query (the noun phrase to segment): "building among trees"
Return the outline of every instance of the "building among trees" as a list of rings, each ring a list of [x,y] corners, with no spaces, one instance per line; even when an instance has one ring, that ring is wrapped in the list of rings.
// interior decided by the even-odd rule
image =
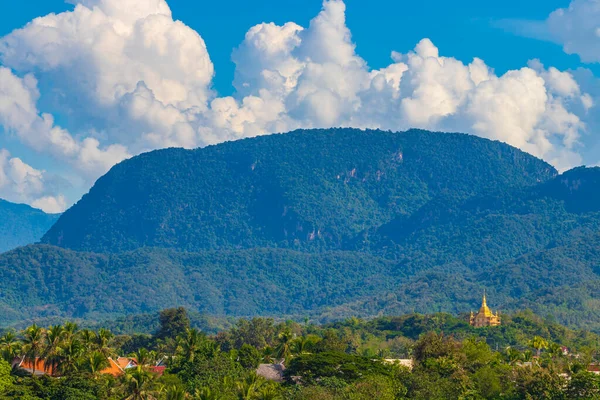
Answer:
[[[481,327],[494,326],[499,326],[501,323],[501,321],[499,313],[494,314],[491,309],[487,306],[486,295],[484,291],[484,293],[481,307],[477,315],[471,312],[470,319],[470,324],[477,328]]]

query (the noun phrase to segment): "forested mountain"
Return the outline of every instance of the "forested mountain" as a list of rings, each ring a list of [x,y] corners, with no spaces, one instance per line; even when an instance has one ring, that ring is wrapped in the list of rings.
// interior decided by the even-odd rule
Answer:
[[[180,304],[203,314],[226,316],[278,315],[336,320],[342,317],[414,312],[465,312],[479,307],[482,290],[487,287],[492,307],[508,311],[529,307],[543,315],[553,315],[561,322],[600,331],[600,290],[600,168],[579,168],[560,175],[548,164],[507,145],[467,135],[410,131],[403,133],[338,129],[303,131],[244,140],[196,150],[167,149],[138,156],[113,167],[82,200],[65,213],[43,238],[44,245],[27,246],[0,256],[0,315],[6,324],[33,317],[68,317],[96,319],[135,313],[146,313]]]
[[[448,193],[456,199],[462,199],[501,188],[522,187],[545,181],[557,173],[546,163],[507,145],[461,134],[444,134],[416,131],[401,133],[347,129],[301,131],[243,140],[196,150],[169,149],[145,154],[119,164],[100,180],[82,200],[65,213],[45,236],[43,242],[77,250],[108,252],[130,250],[146,246],[165,247],[189,251],[219,248],[281,247],[308,250],[338,249],[362,231],[378,227],[399,216],[410,215],[432,199]]]
[[[56,221],[60,215],[54,214],[47,214],[42,211],[23,204],[16,204],[0,199],[0,253],[13,249],[17,247],[37,242]]]

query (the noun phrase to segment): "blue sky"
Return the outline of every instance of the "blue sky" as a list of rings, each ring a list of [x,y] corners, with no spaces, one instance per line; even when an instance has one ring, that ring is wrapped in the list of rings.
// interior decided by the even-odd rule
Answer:
[[[111,165],[142,152],[169,146],[196,147],[223,141],[304,127],[350,126],[402,130],[414,127],[445,131],[461,131],[506,142],[547,160],[561,170],[582,164],[600,163],[596,105],[600,102],[599,75],[600,43],[595,31],[600,9],[595,0],[566,0],[485,2],[470,0],[455,2],[440,1],[338,0],[200,2],[187,0],[70,0],[34,0],[3,3],[0,15],[0,139],[0,197],[57,212],[76,201]],[[36,17],[42,17],[18,32]]]
[[[435,0],[424,1],[390,0],[349,0],[347,13],[348,23],[359,53],[366,59],[371,67],[378,68],[388,64],[391,51],[405,51],[411,49],[422,37],[429,37],[443,52],[467,62],[476,56],[482,58],[499,73],[525,65],[531,58],[538,58],[546,64],[562,69],[575,68],[580,64],[577,55],[568,55],[563,52],[560,45],[519,36],[498,26],[497,22],[508,19],[543,20],[554,10],[569,5],[569,0],[522,0],[490,1],[465,0],[454,2]],[[169,2],[175,19],[181,20],[201,34],[206,42],[216,70],[215,87],[221,94],[231,94],[234,66],[231,60],[231,50],[240,44],[249,28],[261,22],[273,22],[281,24],[292,20],[305,27],[321,8],[321,0],[268,0],[213,2],[185,0],[173,0]],[[38,16],[70,10],[74,6],[62,0],[30,0],[25,7],[21,2],[6,2],[0,15],[0,35],[7,34]]]

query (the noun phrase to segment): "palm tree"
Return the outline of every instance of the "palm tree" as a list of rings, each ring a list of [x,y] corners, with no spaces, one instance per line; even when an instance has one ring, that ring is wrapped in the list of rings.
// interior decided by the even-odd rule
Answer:
[[[185,360],[189,362],[193,362],[196,352],[201,349],[201,347],[205,341],[205,337],[203,333],[202,333],[196,329],[187,329],[186,335],[180,338],[179,343],[179,353]]]
[[[98,332],[95,337],[95,346],[96,350],[104,354],[107,358],[114,355],[114,349],[109,345],[114,336],[109,330],[101,328]]]
[[[291,356],[291,351],[293,336],[291,330],[287,329],[279,333],[277,340],[277,345],[275,349],[275,357],[282,361],[282,362],[288,360]]]
[[[274,351],[273,348],[267,345],[262,351],[262,357],[264,362],[267,363],[272,363],[273,361],[273,355]]]
[[[44,359],[44,368],[48,370],[49,369],[53,371],[58,370],[62,361],[61,348],[64,338],[65,331],[63,326],[59,325],[55,325],[47,329],[45,333],[45,347],[42,354],[42,358]]]
[[[9,331],[3,335],[0,339],[0,350],[2,358],[7,362],[12,363],[14,359],[18,356],[19,351],[21,348],[21,343],[17,340],[15,332]]]
[[[175,339],[171,338],[167,338],[166,340],[159,340],[156,346],[157,350],[157,356],[161,358],[165,358],[170,359],[174,356],[177,351],[178,343]]]
[[[137,364],[143,367],[154,365],[156,362],[157,357],[156,352],[152,351],[148,351],[147,349],[143,348],[141,348],[133,355],[137,362]]]
[[[548,347],[548,343],[546,340],[539,336],[535,336],[530,342],[530,346],[537,350],[537,356],[539,357],[542,349],[546,349]]]
[[[552,357],[553,358],[560,358],[563,356],[563,352],[562,348],[559,344],[552,342],[548,344],[548,349],[547,347],[548,352]]]
[[[507,347],[506,352],[506,358],[509,364],[513,365],[522,359],[523,355],[522,356],[521,352],[511,347]]]
[[[81,343],[83,347],[87,350],[89,350],[95,347],[97,341],[96,337],[96,333],[88,329],[87,329],[80,331],[78,336],[81,340]]]
[[[133,369],[125,375],[126,391],[127,395],[126,400],[146,400],[149,398],[153,397],[152,383],[154,375],[148,371],[143,369],[139,365],[134,369]]]
[[[211,389],[207,387],[196,390],[195,399],[200,400],[220,400],[222,396],[215,392],[211,391]]]
[[[23,335],[24,339],[22,352],[25,360],[32,362],[33,367],[32,372],[33,376],[35,376],[36,368],[36,362],[42,353],[44,348],[44,330],[35,324],[32,325],[24,330]]]
[[[98,351],[93,351],[84,361],[83,366],[85,370],[93,376],[96,377],[100,374],[100,372],[110,366],[110,362],[106,356],[102,352]]]
[[[165,395],[165,400],[183,400],[187,398],[185,390],[181,387],[176,385],[172,385],[174,386],[169,387],[166,392]]]
[[[59,366],[59,372],[64,375],[70,374],[78,371],[79,362],[83,352],[84,348],[81,341],[75,336],[64,340],[61,350],[61,362]]]
[[[241,381],[236,382],[237,396],[238,400],[250,400],[254,399],[260,388],[264,385],[264,381],[263,381],[255,374],[251,374]]]
[[[283,396],[277,388],[277,387],[272,384],[268,384],[262,386],[257,392],[254,399],[261,400],[282,400]]]
[[[76,323],[70,322],[66,322],[64,326],[64,330],[65,338],[68,339],[72,337],[76,334],[78,330],[78,326]]]
[[[295,339],[292,344],[292,350],[294,354],[307,354],[311,352],[316,344],[320,339],[317,335],[308,335],[306,336],[301,336]]]

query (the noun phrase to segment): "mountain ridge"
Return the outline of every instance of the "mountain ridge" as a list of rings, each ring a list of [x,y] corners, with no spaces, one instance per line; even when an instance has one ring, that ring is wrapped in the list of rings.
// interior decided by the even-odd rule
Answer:
[[[56,221],[60,214],[47,214],[42,211],[24,204],[19,204],[0,199],[0,253],[22,246],[37,242]]]
[[[226,316],[280,315],[331,320],[352,315],[365,317],[390,313],[465,312],[479,305],[481,292],[487,287],[492,307],[508,311],[528,307],[568,324],[600,331],[600,315],[594,290],[600,286],[597,250],[600,245],[600,168],[579,168],[560,174],[545,162],[504,144],[462,134],[434,133],[416,130],[400,133],[339,129],[304,131],[254,138],[191,151],[171,149],[148,153],[112,168],[77,205],[65,213],[40,244],[21,248],[0,256],[0,282],[8,288],[0,297],[0,314],[4,319],[70,317],[97,320],[123,315],[152,312],[178,304],[204,314]],[[573,293],[573,305],[564,298],[564,292]],[[20,276],[18,287],[6,285]]]
[[[215,248],[251,248],[257,246],[326,250],[336,249],[365,229],[376,227],[398,215],[412,213],[427,201],[445,191],[450,191],[457,197],[467,197],[501,186],[531,185],[557,175],[555,169],[544,162],[505,144],[462,134],[433,133],[414,130],[401,133],[348,129],[297,131],[281,135],[264,136],[193,150],[170,149],[147,153],[117,165],[97,182],[87,195],[64,214],[42,239],[43,243],[87,251],[122,251],[148,246],[193,251]],[[466,158],[456,148],[468,154]]]

